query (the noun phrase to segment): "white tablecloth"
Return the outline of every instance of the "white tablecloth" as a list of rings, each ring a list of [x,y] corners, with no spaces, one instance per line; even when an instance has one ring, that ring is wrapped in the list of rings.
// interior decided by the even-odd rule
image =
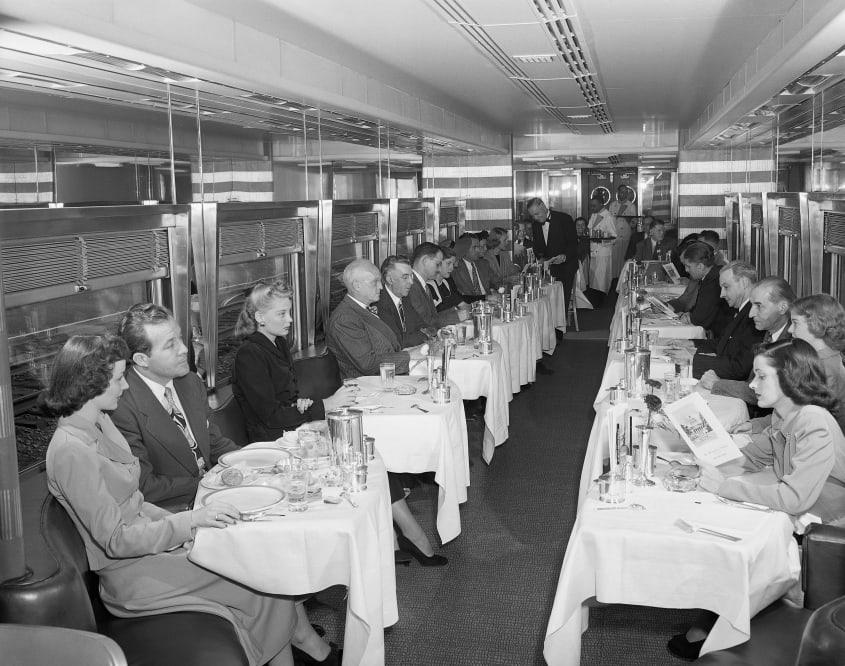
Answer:
[[[565,332],[567,323],[567,315],[565,301],[565,291],[562,282],[556,280],[549,285],[543,288],[543,294],[549,298],[552,314],[552,320],[555,329]],[[574,286],[572,297],[575,297]]]
[[[386,471],[383,463],[377,458],[368,466],[368,490],[352,494],[359,506],[355,509],[345,502],[338,505],[310,501],[308,510],[301,513],[287,512],[286,516],[263,521],[238,523],[225,529],[199,529],[188,558],[198,565],[264,593],[294,595],[316,592],[336,584],[345,585],[348,589],[343,665],[383,664],[385,660],[383,628],[398,622],[393,553],[393,530]],[[200,486],[198,500],[210,491]],[[283,502],[278,510],[286,509]]]
[[[416,395],[402,396],[382,391],[379,377],[364,376],[358,378],[359,390],[353,391],[343,387],[324,401],[326,412],[344,405],[364,409],[363,424],[364,433],[375,438],[375,446],[382,457],[388,471],[416,473],[434,471],[439,490],[437,518],[437,527],[441,542],[445,543],[457,537],[461,530],[459,504],[466,501],[469,482],[469,467],[467,429],[461,393],[455,382],[451,382],[451,402],[445,405],[435,405],[430,395],[421,393],[427,389],[427,382],[419,382],[420,377],[396,377],[396,383],[416,387]],[[372,412],[365,409],[377,405],[383,405],[382,409]],[[417,404],[429,413],[424,413],[410,405]]]
[[[528,306],[530,311],[534,316],[537,326],[537,331],[541,354],[540,359],[543,353],[552,354],[556,346],[556,336],[550,296],[544,295],[538,299],[529,303]]]
[[[539,334],[533,314],[529,314],[507,323],[495,319],[492,329],[492,339],[501,345],[505,359],[510,369],[511,387],[512,393],[518,393],[521,386],[536,381],[536,361],[543,356],[540,347]]]
[[[665,316],[647,315],[643,318],[642,329],[657,330],[661,338],[703,339],[706,335],[702,327],[689,324],[684,324],[677,320],[670,319]],[[608,344],[612,345],[614,340],[622,337],[624,310],[626,299],[624,294],[619,295],[611,324]],[[684,285],[672,285],[663,283],[647,287],[646,291],[650,294],[654,294],[663,299],[672,298],[683,293]]]
[[[582,631],[588,626],[588,610],[582,603],[593,597],[602,602],[670,608],[705,608],[720,616],[704,644],[701,654],[733,646],[749,639],[751,617],[792,588],[800,577],[798,546],[792,537],[792,525],[787,515],[780,512],[765,513],[726,506],[707,492],[671,493],[658,487],[637,489],[632,500],[647,507],[646,511],[621,510],[597,511],[598,502],[592,495],[581,508],[569,541],[544,641],[544,656],[549,666],[579,666]],[[688,534],[674,525],[679,517],[743,537],[740,543],[698,533]]]
[[[490,463],[496,446],[503,444],[508,438],[509,418],[509,403],[513,398],[509,365],[506,360],[501,345],[494,342],[492,354],[481,354],[470,344],[457,347],[455,354],[449,365],[449,379],[457,385],[464,400],[473,400],[483,396],[487,397],[484,417],[485,425],[482,454],[485,462]],[[424,356],[419,353],[419,348],[414,348],[411,352],[412,376],[425,376],[427,372],[427,364]]]

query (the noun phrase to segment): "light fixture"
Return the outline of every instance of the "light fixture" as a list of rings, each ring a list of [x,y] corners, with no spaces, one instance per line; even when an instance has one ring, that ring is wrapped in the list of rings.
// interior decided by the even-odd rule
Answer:
[[[523,63],[553,63],[557,55],[552,53],[553,54],[527,54],[511,55],[511,58],[516,61]]]

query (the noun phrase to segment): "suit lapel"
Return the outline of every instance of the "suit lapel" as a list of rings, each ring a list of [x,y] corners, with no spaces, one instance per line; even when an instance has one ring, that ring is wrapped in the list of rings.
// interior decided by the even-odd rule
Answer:
[[[750,311],[750,303],[746,303],[743,307],[729,323],[722,335],[717,346],[717,354],[723,353],[728,341],[747,319]]]
[[[418,303],[423,310],[423,319],[428,320],[436,317],[436,309],[432,300],[427,292],[427,290],[423,288],[418,279],[414,275],[414,280],[411,288],[414,295],[411,301],[413,304]]]
[[[397,339],[395,334],[389,326],[377,316],[365,309],[359,306],[350,299],[347,303],[347,307],[354,315],[362,319],[366,326],[378,330],[393,346],[395,351],[401,349],[400,343]]]
[[[141,416],[141,420],[146,435],[155,440],[163,450],[173,457],[175,461],[192,473],[196,473],[197,467],[196,460],[182,432],[149,388],[133,369],[128,375],[129,390],[132,394]],[[178,397],[183,401],[182,395]],[[184,402],[183,407],[187,409]]]

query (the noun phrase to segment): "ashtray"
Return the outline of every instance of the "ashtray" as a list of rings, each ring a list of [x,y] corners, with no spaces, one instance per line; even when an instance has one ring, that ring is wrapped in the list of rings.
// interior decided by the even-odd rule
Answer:
[[[395,393],[398,395],[404,395],[402,396],[412,395],[416,393],[416,387],[409,385],[401,384],[395,388]]]
[[[690,476],[677,470],[673,470],[666,475],[663,479],[663,484],[666,489],[672,492],[679,492],[683,493],[692,491],[697,488],[697,477]]]

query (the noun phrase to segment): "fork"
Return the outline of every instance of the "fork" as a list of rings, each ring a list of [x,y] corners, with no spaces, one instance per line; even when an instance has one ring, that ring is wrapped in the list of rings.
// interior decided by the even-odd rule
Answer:
[[[675,525],[687,533],[699,532],[718,537],[734,542],[741,541],[741,538],[714,530],[694,525],[680,518],[675,521]]]
[[[341,497],[345,499],[353,508],[358,508],[358,503],[353,500],[350,496],[348,492],[344,491],[342,492],[341,493]]]
[[[416,403],[411,405],[412,408],[415,408],[424,413],[429,413],[429,410],[425,409],[417,404]]]

